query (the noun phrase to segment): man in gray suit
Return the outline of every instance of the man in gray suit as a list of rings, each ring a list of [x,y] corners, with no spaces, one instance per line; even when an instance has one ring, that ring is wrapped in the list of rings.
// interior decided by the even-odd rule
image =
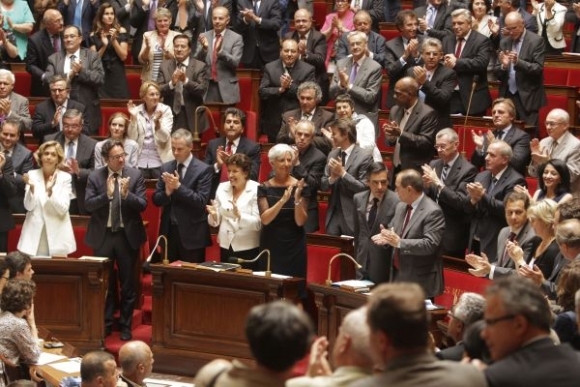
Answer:
[[[26,213],[23,203],[26,183],[25,185],[22,175],[33,169],[34,165],[32,152],[20,143],[20,122],[17,118],[9,117],[3,122],[0,134],[0,140],[3,150],[7,156],[11,158],[14,172],[14,176],[17,192],[15,196],[9,199],[11,207],[14,213]]]
[[[363,278],[368,279],[377,284],[390,281],[392,264],[391,259],[392,252],[389,246],[387,255],[384,248],[373,243],[371,237],[379,233],[381,225],[388,225],[392,221],[399,198],[396,194],[388,189],[388,172],[384,163],[374,162],[369,167],[367,171],[367,184],[370,190],[360,192],[354,195],[354,202],[357,214],[354,220],[355,249],[357,262],[362,266],[361,273]]]
[[[487,385],[481,371],[469,364],[438,360],[429,349],[429,317],[425,305],[425,294],[417,284],[407,283],[395,283],[393,284],[383,284],[375,288],[368,300],[367,323],[370,329],[370,345],[376,367],[380,367],[382,371],[350,385],[352,387],[381,387],[386,386],[409,387],[465,387],[483,387]]]
[[[237,104],[240,100],[239,84],[236,71],[242,55],[244,42],[243,44],[242,36],[226,28],[230,21],[230,17],[228,9],[220,6],[213,9],[212,17],[213,29],[208,31],[201,35],[199,39],[200,43],[197,47],[196,58],[204,62],[210,70],[210,78],[208,88],[204,98],[204,102],[217,102],[229,104]]]
[[[359,147],[356,143],[356,125],[351,119],[339,119],[331,125],[333,143],[336,148],[329,153],[325,170],[320,189],[324,191],[331,189],[331,194],[329,200],[325,227],[327,234],[339,236],[344,235],[355,236],[353,227],[355,214],[354,194],[366,190],[367,172],[369,165],[373,162],[371,154]]]
[[[394,248],[393,259],[393,280],[400,282],[414,282],[420,284],[424,291],[427,298],[432,298],[443,292],[443,268],[441,252],[441,242],[445,226],[445,219],[441,208],[432,200],[423,193],[424,187],[421,174],[415,170],[409,169],[401,172],[396,176],[395,188],[401,202],[397,205],[393,219],[388,228],[381,226],[381,232],[372,237],[373,242],[379,245],[389,245]]]
[[[355,112],[366,115],[377,128],[378,122],[378,113],[380,101],[382,74],[382,66],[376,62],[367,55],[368,47],[368,36],[364,33],[359,31],[355,31],[348,34],[348,39],[351,56],[342,59],[337,62],[337,70],[334,74],[330,88],[330,97],[334,99],[337,95],[345,93],[349,94],[355,102]]]
[[[15,80],[14,74],[8,70],[4,69],[0,69],[0,117],[8,118],[9,117],[18,119],[21,123],[22,130],[30,130],[32,123],[32,121],[29,110],[29,104],[28,99],[14,92],[13,91]]]
[[[365,10],[360,10],[354,15],[353,23],[356,31],[360,31],[366,34],[368,39],[367,45],[368,49],[367,55],[372,59],[382,66],[385,62],[385,58],[386,50],[385,46],[386,42],[385,38],[377,32],[371,31],[372,21],[370,14]],[[344,32],[338,41],[338,45],[336,55],[336,59],[339,60],[345,58],[349,55],[349,45],[348,38],[349,32]]]

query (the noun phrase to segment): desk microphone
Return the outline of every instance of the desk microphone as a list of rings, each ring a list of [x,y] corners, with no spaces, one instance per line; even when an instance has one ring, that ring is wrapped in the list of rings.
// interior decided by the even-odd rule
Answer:
[[[478,82],[479,82],[480,78],[479,74],[475,74],[473,77],[472,82],[469,99],[464,121],[464,126],[462,144],[462,157],[466,157],[465,148],[466,140],[465,142],[466,132],[467,131],[466,127],[471,106],[474,93],[476,87]]]
[[[253,263],[257,261],[265,253],[267,256],[267,268],[265,273],[265,277],[271,277],[270,262],[271,258],[271,254],[269,249],[265,249],[259,253],[255,258],[249,260],[236,257],[230,257],[226,260],[231,263],[235,263],[239,264],[246,263]]]

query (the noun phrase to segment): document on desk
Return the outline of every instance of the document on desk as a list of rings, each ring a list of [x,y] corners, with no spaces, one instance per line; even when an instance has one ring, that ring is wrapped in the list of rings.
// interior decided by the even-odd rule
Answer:
[[[182,382],[165,380],[149,378],[145,378],[147,379],[144,379],[144,383],[146,383],[147,387],[194,387],[194,384],[186,383]]]
[[[291,278],[293,277],[289,276],[278,274],[272,273],[271,276],[271,278],[282,279],[286,279]],[[264,277],[265,276],[265,272],[261,271],[262,272],[253,272],[252,274],[256,276],[260,276]]]
[[[80,373],[80,361],[72,360],[68,361],[55,363],[47,365],[59,371],[70,374]]]
[[[66,356],[45,352],[41,352],[41,354],[37,363],[36,364],[40,366],[55,362],[66,358]]]

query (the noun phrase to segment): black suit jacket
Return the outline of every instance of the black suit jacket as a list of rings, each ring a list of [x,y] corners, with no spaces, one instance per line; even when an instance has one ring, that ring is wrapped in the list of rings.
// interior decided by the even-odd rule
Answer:
[[[487,68],[489,63],[491,52],[491,42],[489,38],[476,31],[472,30],[467,41],[464,42],[460,57],[457,60],[454,70],[456,72],[459,85],[459,90],[464,107],[467,109],[473,81],[477,76],[477,81],[473,95],[471,106],[469,114],[474,114],[484,113],[491,105],[491,98],[487,78]],[[456,36],[453,34],[448,34],[442,41],[444,54],[455,54],[456,46]]]
[[[126,31],[130,31],[130,16],[131,10],[127,11],[125,7],[127,0],[110,0],[109,3],[114,7],[116,17],[120,25],[125,28]]]
[[[56,112],[56,106],[52,99],[47,99],[36,106],[33,117],[32,128],[32,132],[35,138],[42,142],[45,136],[61,131],[59,125],[55,126],[52,126],[52,122],[54,115]],[[90,112],[87,112],[84,105],[79,102],[68,99],[67,104],[67,109],[76,109],[83,112],[83,133],[89,135],[90,135],[89,121],[91,122]]]
[[[0,178],[0,233],[6,233],[15,226],[10,205],[10,199],[16,195],[16,187],[11,157],[7,157],[5,163],[2,168],[2,174]]]
[[[464,211],[471,218],[470,237],[470,244],[469,248],[471,251],[471,242],[477,234],[480,239],[480,247],[482,252],[486,254],[490,262],[496,261],[497,255],[497,236],[500,230],[507,225],[505,218],[505,210],[503,201],[507,193],[511,192],[516,185],[526,186],[525,178],[512,168],[509,165],[490,193],[489,188],[491,184],[492,178],[491,172],[487,171],[480,172],[473,181],[481,183],[486,190],[486,192],[480,201],[473,206],[468,195],[463,202]]]
[[[43,82],[42,77],[46,70],[48,63],[48,57],[55,52],[54,51],[51,38],[45,29],[43,29],[36,32],[29,37],[28,42],[26,59],[25,57],[26,70],[31,76],[30,96],[49,97],[50,93],[47,82]],[[61,38],[61,48],[64,46]]]
[[[327,156],[333,146],[332,142],[322,133],[321,128],[325,128],[335,119],[334,114],[320,107],[317,107],[311,120],[315,127],[315,131],[313,141],[314,146]],[[290,128],[288,124],[289,119],[292,118],[297,122],[302,118],[302,110],[299,108],[285,112],[282,116],[282,123],[281,128],[276,138],[276,143],[294,144],[295,140],[290,135]]]
[[[269,63],[279,58],[280,44],[280,39],[278,32],[282,23],[282,11],[278,0],[261,0],[260,7],[256,15],[262,18],[260,25],[253,21],[246,23],[243,19],[242,15],[238,12],[235,23],[235,30],[243,36],[244,44],[244,48],[241,63],[251,63],[256,55],[260,55],[264,63]],[[253,9],[253,4],[251,0],[237,0],[237,7],[238,11],[245,8],[249,9]]]
[[[373,60],[382,66],[384,66],[386,58],[386,41],[384,37],[378,33],[373,31],[369,31],[371,32],[367,35],[368,39],[368,50],[373,53]],[[345,58],[350,54],[350,50],[348,40],[348,35],[350,32],[343,33],[338,42],[338,46],[336,54],[336,60],[340,59]]]
[[[456,8],[452,7],[448,8],[445,2],[439,6],[433,26],[432,30],[441,31],[445,30],[452,31],[452,27],[451,12]],[[422,6],[414,9],[414,11],[418,18],[426,18],[427,6]]]
[[[90,47],[89,36],[93,26],[93,22],[100,4],[100,1],[83,1],[82,3],[81,26],[76,26],[82,29],[83,43],[85,47]],[[65,26],[74,24],[74,17],[77,5],[80,0],[70,0],[67,6],[64,1],[59,1],[57,7],[63,17]]]
[[[107,189],[108,167],[105,166],[91,172],[88,178],[85,200],[85,208],[91,214],[85,238],[85,243],[94,249],[100,248],[104,242],[110,210],[110,201],[107,194]],[[138,250],[143,242],[146,240],[146,234],[141,214],[147,207],[147,201],[145,193],[145,184],[140,170],[133,168],[125,167],[121,174],[123,178],[129,177],[129,191],[127,197],[121,200],[121,215],[124,233],[129,244],[133,250]]]
[[[507,143],[512,147],[513,155],[510,161],[510,165],[518,172],[522,175],[525,176],[527,168],[531,160],[530,138],[529,134],[518,128],[512,125],[512,126],[502,140]],[[484,143],[483,152],[474,151],[471,157],[471,163],[479,170],[485,166],[485,153],[488,146],[487,139],[484,135]],[[497,131],[493,134],[497,136]]]
[[[387,107],[390,108],[396,104],[393,93],[394,93],[394,87],[397,81],[407,75],[408,70],[417,65],[422,65],[422,60],[420,56],[416,58],[409,58],[404,66],[400,60],[404,53],[404,45],[402,36],[398,36],[386,42],[385,57],[385,68],[389,76],[389,83],[387,101]],[[419,35],[418,38],[420,46],[423,40],[423,36]]]
[[[205,209],[209,199],[213,174],[213,167],[206,164],[196,158],[192,158],[179,187],[170,196],[166,195],[164,181],[159,178],[153,198],[153,203],[159,207],[163,207],[160,225],[160,234],[167,235],[171,224],[170,216],[172,209],[177,219],[178,225],[180,242],[185,248],[191,250],[204,248],[211,245],[210,233]],[[177,162],[173,160],[163,164],[160,172],[174,173],[177,169]]]
[[[312,145],[299,155],[300,164],[292,168],[291,174],[298,180],[303,179],[309,188],[310,196],[308,204],[308,218],[304,228],[307,233],[318,231],[319,227],[319,217],[317,196],[327,159],[325,154]]]
[[[444,255],[459,255],[463,259],[465,250],[468,245],[470,223],[469,218],[465,216],[462,205],[467,195],[466,187],[467,183],[473,182],[477,174],[477,169],[460,155],[453,164],[444,183],[445,186],[440,190],[436,187],[430,186],[425,191],[430,198],[436,201],[442,209],[445,217],[445,230],[442,241],[442,251]],[[430,166],[436,171],[436,175],[440,177],[445,163],[440,159],[430,161]]]
[[[10,198],[11,207],[14,213],[26,213],[23,203],[26,183],[25,185],[22,175],[34,168],[33,153],[23,145],[19,143],[17,143],[12,150],[11,158],[14,172],[14,178],[16,189],[16,193],[14,197]]]

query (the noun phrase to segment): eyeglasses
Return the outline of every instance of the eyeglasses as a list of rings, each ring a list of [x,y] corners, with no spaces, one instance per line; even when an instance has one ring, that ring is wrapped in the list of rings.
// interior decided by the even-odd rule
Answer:
[[[565,123],[563,122],[547,121],[545,121],[545,125],[548,127],[549,126],[551,127],[561,125]]]
[[[53,93],[61,93],[66,91],[70,89],[67,88],[57,88],[53,89],[51,89],[49,90]]]
[[[120,160],[122,158],[124,158],[128,156],[127,152],[122,154],[111,156],[108,157],[110,158],[108,159],[117,161]]]
[[[70,34],[68,35],[63,35],[63,39],[73,39],[80,36],[81,35],[74,34]]]
[[[509,320],[510,320],[516,317],[516,315],[510,314],[507,315],[495,318],[489,319],[484,319],[484,321],[488,327],[492,326],[502,321]]]

